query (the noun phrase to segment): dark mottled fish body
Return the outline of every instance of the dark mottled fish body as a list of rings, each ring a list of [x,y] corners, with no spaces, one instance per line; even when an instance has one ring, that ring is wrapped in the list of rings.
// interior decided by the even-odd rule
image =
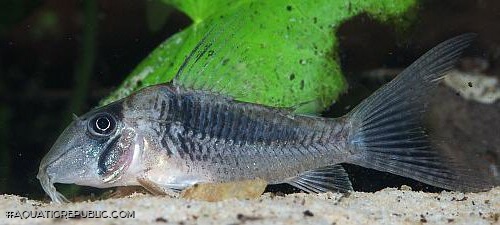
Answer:
[[[142,92],[130,97],[124,101],[124,110],[129,118],[149,116],[142,123],[146,124],[151,133],[149,143],[155,146],[154,150],[186,165],[186,173],[198,174],[209,182],[230,181],[236,179],[253,179],[257,177],[264,179],[272,183],[278,183],[301,172],[318,168],[318,165],[327,166],[345,161],[348,155],[345,149],[345,139],[347,134],[344,129],[345,123],[343,118],[332,119],[295,115],[291,112],[248,103],[237,102],[228,98],[199,91],[190,91],[172,88],[165,85],[159,85],[148,88]],[[137,102],[141,102],[141,108],[136,108]]]
[[[55,190],[53,183],[70,183],[98,187],[141,185],[154,193],[171,193],[197,183],[210,182],[224,182],[260,178],[272,183],[288,183],[308,192],[351,191],[352,187],[347,175],[339,163],[350,163],[411,178],[443,188],[468,191],[483,190],[489,186],[471,176],[470,172],[435,150],[422,125],[427,99],[443,76],[453,65],[475,35],[465,34],[444,42],[431,50],[410,66],[394,79],[361,103],[347,115],[335,119],[298,115],[292,112],[234,100],[204,85],[201,89],[193,89],[187,84],[179,82],[179,76],[170,84],[147,87],[122,100],[94,110],[78,118],[63,132],[50,151],[41,162],[38,176],[44,189],[55,202],[62,202],[65,198]],[[178,76],[209,49],[210,45],[203,46],[203,39],[180,69]]]

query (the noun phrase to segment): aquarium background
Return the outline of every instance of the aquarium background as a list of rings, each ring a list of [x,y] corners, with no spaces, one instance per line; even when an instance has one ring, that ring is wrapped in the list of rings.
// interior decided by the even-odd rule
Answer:
[[[0,19],[0,193],[15,194],[32,198],[42,198],[43,192],[36,177],[39,162],[71,119],[73,113],[79,115],[94,107],[123,81],[127,74],[161,42],[190,24],[189,18],[178,11],[158,1],[148,0],[119,1],[115,0],[59,1],[0,0]],[[377,69],[386,69],[390,75],[392,69],[403,68],[436,44],[453,36],[466,32],[475,32],[479,34],[478,39],[465,55],[472,59],[472,63],[463,62],[463,66],[478,66],[474,62],[487,63],[486,75],[500,77],[500,2],[493,0],[420,0],[413,23],[403,31],[376,22],[366,15],[360,15],[342,25],[338,31],[342,68],[351,88],[323,115],[328,116],[341,116],[383,83],[386,77],[379,80],[368,79],[362,74]],[[449,130],[455,129],[452,125],[456,123],[467,125],[465,130],[470,132],[454,133],[457,140],[463,140],[467,148],[477,148],[478,164],[491,163],[494,167],[499,165],[500,141],[494,127],[500,127],[500,104],[485,105],[465,102],[454,105],[445,104],[441,107],[461,106],[461,117],[454,117],[451,113],[445,116],[449,121]],[[435,188],[397,176],[349,165],[347,169],[353,182],[355,190],[372,191],[409,184],[415,189],[430,191],[440,191]],[[435,98],[446,102],[461,101],[454,93],[445,93]],[[287,192],[294,190],[282,184],[269,190]],[[97,191],[89,188],[78,189],[73,187],[74,192],[88,193]],[[449,108],[443,109],[438,112],[449,112]]]

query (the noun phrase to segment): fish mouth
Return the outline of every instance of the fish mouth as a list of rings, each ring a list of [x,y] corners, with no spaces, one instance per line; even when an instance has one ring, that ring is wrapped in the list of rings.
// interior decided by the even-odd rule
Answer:
[[[55,164],[67,155],[69,151],[73,148],[74,144],[70,141],[70,137],[72,137],[75,135],[72,135],[78,127],[76,125],[74,120],[59,136],[46,155],[42,159],[39,166],[39,170],[37,175],[37,179],[39,180],[42,187],[46,194],[50,197],[53,202],[59,203],[70,202],[62,194],[57,191],[54,185],[55,181],[55,174],[49,171]]]
[[[47,173],[46,171],[48,167],[49,166],[43,165],[45,166],[40,166],[39,173],[37,174],[37,178],[38,178],[43,189],[46,193],[50,197],[52,201],[60,204],[62,203],[66,203],[70,202],[66,197],[57,191],[51,178]]]
[[[37,178],[46,194],[50,197],[53,202],[60,203],[66,203],[70,202],[66,197],[56,190],[54,183],[55,183],[53,175],[48,173],[49,169],[53,165],[57,162],[62,158],[66,156],[69,151],[68,147],[63,149],[62,154],[53,154],[60,152],[55,150],[57,150],[60,142],[58,137],[58,139],[54,145],[46,155],[42,159],[39,167],[39,171],[37,175]]]
[[[52,148],[49,152],[42,160],[39,167],[39,171],[37,175],[37,179],[39,180],[42,187],[46,194],[50,197],[53,202],[60,203],[70,202],[66,197],[56,190],[54,183],[55,183],[52,178],[47,172],[48,169],[51,164],[58,160],[63,156],[65,155],[67,151],[65,151],[65,153],[58,156],[54,159],[53,160],[49,160],[50,152],[52,152]]]

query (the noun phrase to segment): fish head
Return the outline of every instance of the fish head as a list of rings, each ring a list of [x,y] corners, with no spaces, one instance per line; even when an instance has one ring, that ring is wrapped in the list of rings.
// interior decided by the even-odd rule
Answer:
[[[131,163],[133,156],[136,135],[133,129],[127,128],[122,119],[122,106],[121,102],[117,102],[94,110],[80,117],[74,119],[58,138],[50,150],[41,161],[37,178],[39,179],[44,190],[51,198],[55,202],[62,202],[67,201],[62,194],[58,193],[54,187],[54,183],[76,184],[101,188],[119,186],[117,182],[123,173]]]

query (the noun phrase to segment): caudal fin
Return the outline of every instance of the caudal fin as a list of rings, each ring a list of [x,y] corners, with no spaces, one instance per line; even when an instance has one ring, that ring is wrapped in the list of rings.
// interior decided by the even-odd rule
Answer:
[[[406,69],[393,80],[378,90],[355,108],[348,116],[351,128],[348,138],[348,144],[354,155],[350,160],[350,163],[411,178],[426,183],[443,188],[454,190],[473,191],[485,189],[485,185],[468,175],[468,171],[459,165],[453,163],[452,159],[444,157],[432,147],[431,142],[422,125],[423,116],[427,106],[427,100],[432,91],[443,77],[454,65],[463,51],[477,35],[474,34],[464,34],[448,40],[433,48]]]

